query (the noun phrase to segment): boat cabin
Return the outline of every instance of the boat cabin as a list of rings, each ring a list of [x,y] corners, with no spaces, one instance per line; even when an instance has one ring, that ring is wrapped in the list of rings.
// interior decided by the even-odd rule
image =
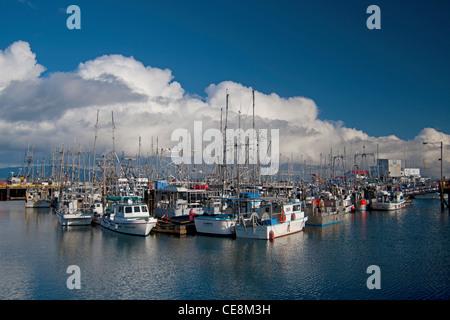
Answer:
[[[149,214],[147,205],[143,204],[130,204],[126,203],[128,204],[117,204],[115,208],[115,215],[116,217],[129,218],[148,218]]]
[[[377,201],[384,203],[393,202],[400,202],[404,201],[403,193],[401,192],[396,191],[392,193],[386,191],[382,191],[378,194]]]
[[[261,220],[269,219],[273,221],[272,223],[276,222],[281,222],[294,220],[293,215],[294,214],[298,215],[297,218],[302,217],[303,215],[301,202],[296,202],[290,203],[292,202],[285,203],[277,201],[263,201],[260,206],[258,215]]]

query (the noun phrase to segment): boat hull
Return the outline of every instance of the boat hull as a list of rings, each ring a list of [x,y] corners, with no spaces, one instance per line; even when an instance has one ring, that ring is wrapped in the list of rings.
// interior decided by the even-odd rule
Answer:
[[[254,239],[269,240],[299,232],[303,230],[308,217],[304,217],[299,219],[288,221],[282,223],[278,223],[271,225],[254,225],[256,226],[249,225],[239,224],[235,226],[236,238],[247,238]]]
[[[91,223],[92,218],[92,214],[82,213],[69,213],[57,212],[58,222],[63,226],[83,226],[90,225]]]
[[[351,210],[355,212],[367,211],[367,206],[366,204],[362,204],[360,205],[355,205],[353,209]]]
[[[208,216],[196,216],[194,219],[196,231],[198,233],[211,235],[224,236],[235,236],[235,227],[237,219],[231,215],[223,214],[218,215]]]
[[[141,236],[147,236],[155,226],[157,222],[157,220],[153,218],[145,219],[140,219],[128,221],[120,221],[106,217],[101,220],[101,225],[105,228],[113,231],[125,234]]]
[[[50,201],[46,200],[39,200],[35,201],[26,201],[25,203],[25,207],[28,208],[50,208]]]
[[[308,226],[323,226],[338,223],[343,221],[345,212],[343,211],[336,213],[330,213],[318,214],[308,215],[308,222],[305,224]]]
[[[398,202],[378,202],[374,201],[376,202],[372,202],[371,207],[372,210],[387,211],[392,211],[400,209],[405,207],[406,205],[406,201]]]

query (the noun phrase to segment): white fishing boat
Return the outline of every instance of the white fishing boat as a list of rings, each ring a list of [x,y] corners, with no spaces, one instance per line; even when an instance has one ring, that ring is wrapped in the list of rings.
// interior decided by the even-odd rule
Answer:
[[[50,201],[47,197],[46,193],[38,191],[36,188],[27,188],[26,192],[25,205],[26,208],[50,208]]]
[[[101,224],[101,220],[103,216],[104,211],[103,204],[102,202],[97,201],[91,206],[91,210],[93,214],[93,217],[92,222],[95,224],[99,225]]]
[[[343,203],[344,211],[345,213],[349,213],[352,209],[353,205],[352,203],[351,196],[349,195],[345,195],[343,198]]]
[[[371,210],[379,210],[388,211],[397,210],[402,208],[406,206],[406,202],[401,191],[388,192],[383,190],[378,194],[377,198],[372,200],[371,205]]]
[[[211,214],[198,215],[194,217],[195,228],[197,233],[219,236],[235,236],[235,226],[237,222],[239,214],[246,217],[254,211],[259,210],[260,202],[259,194],[253,193],[241,193],[238,198],[222,198],[222,201],[225,201],[227,206],[223,213],[210,215]]]
[[[79,204],[80,201],[76,199],[69,199],[59,202],[56,210],[56,214],[58,218],[59,223],[64,226],[79,226],[90,225],[93,217],[93,212],[87,207]]]
[[[235,227],[237,220],[237,215],[224,213],[223,214],[211,215],[206,215],[198,216],[194,217],[195,228],[197,233],[213,235],[222,236],[233,236],[235,233]]]
[[[299,202],[290,202],[284,203],[277,200],[261,202],[260,210],[252,213],[249,219],[244,219],[241,215],[235,227],[236,235],[237,238],[244,238],[268,240],[272,240],[279,237],[289,235],[303,230],[304,229],[307,218],[302,210],[301,203]]]
[[[192,210],[198,215],[208,214],[212,215],[221,213],[221,202],[212,200],[212,197],[217,195],[205,189],[189,189],[183,186],[172,185],[168,185],[161,190],[157,190],[156,197],[156,201],[155,216],[161,218],[166,218],[171,219],[177,217],[183,217],[188,218]]]
[[[157,219],[150,216],[147,205],[141,202],[135,202],[131,199],[128,199],[127,202],[121,202],[114,205],[111,213],[107,213],[102,217],[101,224],[104,228],[117,232],[126,234],[142,236],[147,236],[157,223]]]

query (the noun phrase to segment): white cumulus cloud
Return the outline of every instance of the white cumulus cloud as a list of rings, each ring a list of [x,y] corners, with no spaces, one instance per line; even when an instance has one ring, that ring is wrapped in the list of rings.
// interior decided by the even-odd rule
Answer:
[[[116,54],[102,56],[80,63],[73,72],[56,72],[42,77],[45,68],[37,63],[35,55],[26,41],[16,41],[0,53],[0,148],[2,149],[0,163],[7,163],[5,156],[7,150],[23,153],[27,146],[34,145],[36,149],[49,152],[62,145],[80,144],[85,150],[93,148],[97,110],[99,115],[97,150],[106,151],[112,149],[112,135],[111,112],[114,111],[116,151],[134,155],[138,150],[138,138],[142,138],[141,152],[145,154],[150,152],[151,139],[159,138],[159,146],[172,147],[178,143],[170,141],[172,131],[178,128],[186,128],[192,132],[194,121],[202,121],[204,130],[211,128],[219,128],[222,108],[223,124],[225,120],[225,101],[227,91],[229,96],[228,128],[237,128],[240,114],[242,129],[252,128],[252,89],[236,82],[226,81],[209,85],[205,90],[205,97],[192,96],[183,89],[170,70],[147,66],[133,58]],[[430,167],[438,167],[439,149],[431,145],[423,145],[423,141],[450,143],[450,136],[431,128],[424,128],[414,139],[407,141],[394,136],[372,137],[360,130],[346,127],[344,122],[319,119],[319,108],[313,100],[306,97],[282,97],[275,93],[263,93],[256,90],[255,95],[256,129],[279,129],[280,136],[279,147],[283,162],[293,155],[295,161],[302,159],[310,163],[318,163],[320,155],[325,159],[333,148],[333,155],[342,154],[345,148],[349,164],[356,151],[377,152],[382,157],[406,160],[409,167],[422,167],[425,157]],[[444,155],[445,165],[449,163]]]
[[[6,87],[12,81],[17,81],[32,80],[38,78],[45,69],[42,65],[38,64],[36,60],[36,55],[31,51],[29,43],[22,41],[16,41],[3,51],[0,49],[0,90]]]

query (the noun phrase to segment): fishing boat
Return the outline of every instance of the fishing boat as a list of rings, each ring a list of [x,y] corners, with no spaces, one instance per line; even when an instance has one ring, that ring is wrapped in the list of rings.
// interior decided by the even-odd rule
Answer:
[[[25,206],[27,208],[50,208],[51,203],[47,196],[46,192],[42,192],[35,188],[33,188],[27,187],[26,191]]]
[[[112,211],[106,214],[102,217],[101,224],[104,228],[117,232],[126,234],[142,236],[147,236],[157,223],[157,219],[150,216],[147,205],[138,198],[125,197],[121,197],[120,201],[113,205]]]
[[[302,206],[299,201],[291,202],[283,202],[279,200],[271,200],[262,202],[258,211],[253,212],[249,218],[247,219],[241,216],[235,226],[236,238],[244,238],[268,240],[272,240],[279,237],[289,235],[303,230],[305,223],[308,219],[302,210]]]
[[[103,207],[103,203],[99,201],[97,201],[91,206],[91,210],[93,214],[92,222],[95,224],[99,225],[101,224],[101,220],[103,216],[104,211]]]
[[[316,199],[310,203],[305,203],[305,213],[308,217],[307,226],[323,226],[338,223],[343,221],[345,213],[345,208],[341,199],[330,198],[328,199]]]
[[[407,203],[403,196],[403,193],[400,191],[389,192],[384,190],[379,192],[377,198],[372,200],[371,205],[371,210],[377,210],[388,211],[397,210],[405,207]]]
[[[58,203],[56,213],[59,223],[64,226],[79,226],[90,225],[93,215],[92,211],[88,207],[84,206],[82,202],[78,199],[66,199]]]
[[[364,192],[359,190],[352,192],[352,201],[353,205],[352,207],[352,211],[356,212],[361,211],[366,211],[368,207],[368,203],[364,196]]]
[[[201,189],[200,188],[190,189],[183,186],[173,185],[168,185],[161,189],[156,191],[156,201],[155,216],[158,217],[171,219],[175,217],[184,217],[188,219],[192,209],[198,216],[206,213],[211,215],[220,213],[220,201],[215,201],[212,198],[213,194],[205,188]]]
[[[350,195],[344,195],[343,198],[343,202],[344,212],[347,213],[351,212],[353,206],[352,202],[351,197]]]
[[[239,215],[247,217],[254,211],[259,209],[261,201],[259,194],[255,193],[246,192],[239,194],[239,198],[222,198],[220,199],[226,203],[226,209],[221,213],[212,215],[208,214],[198,215],[194,217],[196,232],[203,234],[219,236],[235,236],[235,226],[238,220]]]
[[[233,236],[235,233],[235,227],[237,220],[237,215],[233,214],[221,213],[223,214],[210,215],[206,215],[198,216],[194,217],[195,227],[197,233],[212,235],[223,236]]]

